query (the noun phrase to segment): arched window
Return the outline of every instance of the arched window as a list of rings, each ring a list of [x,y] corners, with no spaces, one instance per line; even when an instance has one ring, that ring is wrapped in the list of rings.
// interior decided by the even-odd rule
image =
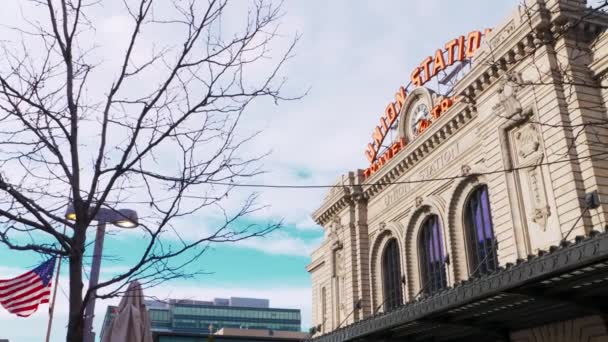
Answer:
[[[438,215],[431,215],[423,223],[419,237],[419,241],[420,263],[422,279],[422,287],[421,292],[429,294],[434,292],[447,286],[445,263],[445,254],[443,248],[443,241],[440,223]]]
[[[482,185],[475,190],[469,197],[465,206],[464,221],[470,271],[472,276],[476,276],[482,274],[492,272],[498,268],[497,252],[497,244],[494,234],[489,200],[488,197],[488,189],[486,185]]]
[[[382,256],[382,273],[383,283],[384,305],[384,311],[387,312],[401,305],[402,301],[401,272],[399,247],[396,239],[392,238],[387,243]]]

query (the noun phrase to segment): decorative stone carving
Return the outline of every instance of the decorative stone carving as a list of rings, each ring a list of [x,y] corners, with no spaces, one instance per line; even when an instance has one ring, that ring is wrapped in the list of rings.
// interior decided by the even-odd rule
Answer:
[[[340,317],[344,317],[343,312],[345,309],[344,298],[345,300],[345,286],[346,270],[344,257],[343,246],[340,236],[344,226],[341,222],[339,216],[334,216],[331,220],[328,229],[329,230],[328,239],[330,243],[332,255],[332,277],[334,300],[333,304],[336,309],[335,313],[336,315],[335,319],[339,321]]]
[[[421,206],[423,202],[423,201],[422,197],[419,197],[419,196],[415,198],[415,205],[417,208]]]
[[[526,120],[533,113],[529,112],[524,112],[521,104],[517,97],[518,92],[524,86],[524,82],[520,73],[511,72],[506,74],[501,80],[498,91],[499,103],[493,108],[496,109],[501,108],[505,111],[505,118],[519,122]]]
[[[509,171],[512,171],[514,161],[512,160],[513,156],[511,154],[512,148],[509,136],[509,132],[515,128],[525,123],[534,113],[530,110],[523,110],[521,103],[517,98],[517,94],[524,84],[521,74],[512,72],[504,75],[500,82],[500,86],[498,90],[499,96],[499,103],[492,108],[495,110],[503,109],[505,113],[503,117],[509,120],[499,128],[499,136],[505,169]]]
[[[343,228],[341,223],[339,217],[334,217],[331,222],[329,226],[329,230],[328,239],[331,243],[332,247],[332,250],[341,249],[342,247],[342,243],[340,240],[339,233],[342,229]]]
[[[544,158],[544,154],[541,144],[541,138],[537,127],[532,123],[525,123],[514,126],[509,134],[509,149],[513,155],[514,170],[519,175],[515,180],[521,192],[524,196],[522,205],[529,222],[533,222],[544,233],[548,228],[549,219],[551,212],[547,195],[547,190],[543,174],[543,170],[540,166]],[[529,233],[535,235],[534,230]]]
[[[385,230],[387,226],[386,224],[387,223],[383,221],[379,223],[379,231],[381,232]]]
[[[381,234],[387,229],[387,225],[386,222],[383,221],[378,224],[378,229],[376,229],[369,233],[369,236],[370,240],[377,234]]]
[[[547,223],[548,219],[551,214],[549,206],[545,206],[544,208],[536,208],[534,209],[534,213],[532,219],[532,221],[538,224],[542,227],[543,231],[545,231],[547,227]]]
[[[531,199],[534,205],[531,215],[531,220],[539,225],[543,231],[546,231],[548,219],[551,214],[550,208],[547,204],[546,192],[544,183],[538,167],[535,167],[528,171],[527,175]]]
[[[344,276],[344,261],[342,253],[342,249],[337,249],[339,250],[334,251],[334,254],[335,276],[339,278]]]
[[[345,279],[346,275],[345,268],[345,261],[343,256],[343,252],[342,247],[338,249],[334,250],[334,270],[335,284],[336,295],[335,295],[337,306],[339,311],[338,316],[338,320],[345,316],[345,312],[346,308],[345,301],[346,296],[345,291]]]
[[[533,125],[526,125],[519,131],[515,135],[516,142],[518,150],[517,152],[520,157],[524,159],[531,155],[539,150],[540,145],[539,136],[535,126]]]
[[[461,168],[461,172],[463,176],[467,176],[471,174],[471,167],[468,165],[462,165]]]
[[[491,40],[491,44],[492,48],[496,48],[496,47],[510,36],[515,30],[517,26],[514,20],[511,20],[508,24],[503,27],[500,31],[492,33],[493,37]]]

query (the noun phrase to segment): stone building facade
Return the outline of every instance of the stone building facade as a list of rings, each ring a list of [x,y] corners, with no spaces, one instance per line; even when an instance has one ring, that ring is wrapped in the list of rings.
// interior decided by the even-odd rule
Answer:
[[[590,10],[585,0],[526,0],[502,24],[483,34],[483,41],[472,57],[469,70],[459,78],[448,96],[437,93],[423,85],[408,87],[406,98],[396,102],[398,111],[395,126],[403,145],[371,170],[357,170],[341,176],[313,215],[314,220],[325,229],[325,240],[313,254],[307,269],[312,278],[314,335],[319,338],[362,321],[367,321],[487,274],[494,274],[512,264],[518,264],[562,245],[576,236],[589,236],[593,230],[603,231],[608,221],[608,47],[608,15],[601,11]],[[507,332],[508,339],[516,341],[608,341],[605,316],[590,314]],[[447,100],[453,101],[437,116],[433,111]],[[420,117],[426,117],[429,121],[421,127]]]

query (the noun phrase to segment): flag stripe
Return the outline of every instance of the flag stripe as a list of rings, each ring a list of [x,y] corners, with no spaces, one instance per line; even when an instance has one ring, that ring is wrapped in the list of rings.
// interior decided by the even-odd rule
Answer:
[[[20,293],[19,295],[12,298],[11,299],[4,302],[0,301],[5,308],[8,308],[23,300],[27,298],[35,295],[42,292],[41,290],[44,288],[41,283],[39,286],[33,287],[26,292]]]
[[[33,274],[32,270],[27,272],[17,277],[11,279],[3,280],[0,279],[0,285],[4,285],[13,283],[29,275]]]
[[[5,298],[9,298],[18,293],[40,283],[40,281],[39,277],[35,276],[34,277],[20,284],[17,284],[11,288],[3,292],[0,292],[0,296],[1,296]]]
[[[29,316],[36,311],[39,305],[39,303],[36,303],[21,310],[17,312],[13,312],[16,313],[18,316],[23,317],[27,317]]]
[[[15,300],[4,305],[7,308],[15,307],[35,298],[37,296],[45,294],[48,291],[37,291],[32,293],[17,300]]]
[[[35,288],[44,288],[44,287],[38,279],[30,284],[26,284],[28,285],[22,287],[17,290],[13,291],[9,294],[5,294],[0,301],[0,303],[6,303],[19,298],[26,294],[30,291]]]
[[[21,317],[28,317],[37,311],[40,304],[44,304],[49,303],[52,273],[54,272],[55,258],[53,257],[32,270],[11,279],[0,280],[0,304],[11,313]]]
[[[48,301],[48,297],[51,293],[47,291],[47,292],[40,293],[26,301],[23,301],[19,303],[7,308],[10,312],[16,312],[20,311],[25,307],[26,307],[33,304],[31,303],[40,303],[46,296]]]
[[[35,273],[31,272],[29,272],[25,274],[20,276],[19,277],[14,279],[14,281],[7,282],[0,284],[0,293],[1,293],[14,286],[19,284],[24,281],[28,281],[30,279],[34,277],[37,277]]]

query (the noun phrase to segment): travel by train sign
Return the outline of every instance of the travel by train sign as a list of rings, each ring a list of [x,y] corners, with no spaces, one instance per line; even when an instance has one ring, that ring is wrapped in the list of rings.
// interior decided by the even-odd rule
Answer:
[[[366,178],[376,172],[406,146],[408,142],[408,136],[401,135],[396,141],[383,148],[383,143],[392,127],[398,120],[403,107],[408,99],[408,88],[414,90],[425,85],[429,81],[441,73],[447,71],[451,66],[465,62],[471,58],[480,47],[483,39],[491,30],[487,29],[483,34],[479,31],[470,32],[467,36],[461,36],[446,43],[443,48],[436,50],[434,56],[428,56],[411,72],[409,85],[405,87],[400,87],[394,96],[394,100],[387,105],[381,118],[378,126],[376,126],[372,134],[372,141],[367,146],[365,154],[371,165],[364,172]],[[414,112],[410,114],[411,128],[409,138],[414,138],[425,130],[458,100],[453,97],[446,96],[437,104],[433,104],[431,109],[428,104],[420,104],[409,110]]]

